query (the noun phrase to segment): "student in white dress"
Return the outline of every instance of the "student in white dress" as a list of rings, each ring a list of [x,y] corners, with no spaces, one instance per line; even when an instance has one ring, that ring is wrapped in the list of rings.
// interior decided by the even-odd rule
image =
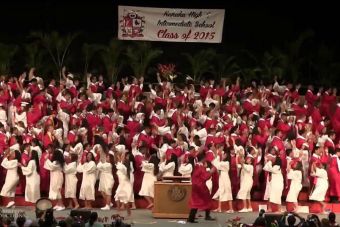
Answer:
[[[162,176],[163,177],[174,176],[174,175],[178,176],[179,175],[178,170],[178,160],[176,155],[175,154],[171,154],[171,158],[169,160],[161,162],[159,166],[159,171],[161,172]]]
[[[131,152],[129,156],[130,166],[130,179],[129,177],[132,187],[134,184],[134,180],[135,182],[134,176],[134,172],[136,168],[136,164],[134,156]],[[134,191],[132,189],[132,193],[130,199],[131,197],[130,201],[131,205],[131,209],[136,209],[135,199],[134,195]],[[128,152],[127,150],[124,152]],[[122,208],[123,210],[123,207]]]
[[[65,209],[65,207],[62,200],[62,194],[61,192],[64,181],[63,167],[65,162],[63,154],[61,150],[57,149],[53,151],[52,159],[47,159],[44,165],[44,168],[50,171],[50,178],[49,195],[49,199],[52,200],[57,200],[57,204],[54,208],[55,210],[60,211]]]
[[[269,174],[271,174],[270,188],[269,195],[269,202],[278,205],[278,210],[281,211],[281,199],[284,186],[284,182],[282,173],[281,168],[281,161],[280,157],[276,157],[273,164],[272,161],[268,161],[263,168],[263,170],[269,172]]]
[[[83,173],[81,186],[79,196],[80,199],[85,201],[85,209],[91,209],[92,207],[91,201],[95,201],[95,193],[96,173],[96,166],[94,154],[92,152],[88,152],[87,156],[86,157],[86,162],[77,166],[77,171]]]
[[[97,165],[97,168],[100,172],[99,186],[98,191],[100,191],[105,201],[105,206],[100,209],[105,210],[110,210],[111,199],[112,191],[114,183],[113,172],[114,156],[110,154],[107,154],[105,160],[100,161]]]
[[[303,168],[302,162],[299,161],[297,162],[292,161],[294,162],[290,163],[292,164],[287,166],[287,178],[291,180],[291,181],[288,193],[286,198],[286,202],[289,202],[294,203],[294,212],[297,210],[298,206],[298,196],[302,188],[302,184]]]
[[[253,175],[254,171],[253,162],[253,157],[249,155],[246,159],[242,158],[237,166],[241,170],[240,175],[240,187],[239,191],[237,195],[237,199],[239,199],[243,201],[243,208],[238,212],[252,212],[251,201],[251,191],[253,184]]]
[[[151,208],[153,207],[154,189],[154,184],[157,180],[157,176],[159,172],[159,168],[158,165],[160,161],[157,156],[156,154],[152,154],[148,162],[144,161],[143,160],[142,167],[142,171],[144,172],[143,179],[140,192],[139,193],[140,196],[144,196],[144,197],[148,202],[149,203],[147,207],[147,209]]]
[[[321,203],[323,212],[325,213],[325,203],[324,205],[325,196],[327,192],[329,185],[327,172],[324,166],[320,161],[312,163],[312,167],[311,172],[311,176],[316,177],[316,183],[314,188],[309,198],[311,200]]]
[[[181,163],[179,167],[178,172],[184,177],[190,177],[191,179],[192,170],[193,172],[193,167],[195,164],[194,158],[188,150],[184,155],[182,155],[181,159]],[[189,149],[190,150],[194,150],[194,147],[191,146]],[[193,152],[195,151],[190,151]]]
[[[119,182],[118,188],[117,188],[115,196],[115,202],[116,200],[118,210],[122,209],[121,208],[121,204],[124,204],[124,207],[127,211],[128,216],[131,216],[130,203],[133,190],[133,185],[131,184],[130,177],[131,168],[130,161],[130,157],[131,153],[125,152],[119,152],[117,155],[117,161],[116,166],[117,170],[117,174]]]
[[[76,175],[77,173],[77,167],[78,155],[74,153],[66,155],[64,152],[65,159],[65,163],[63,171],[64,171],[65,177],[65,190],[64,194],[65,199],[69,200],[68,207],[68,208],[72,208],[76,209],[79,208],[79,204],[76,196],[77,186],[78,179]],[[74,203],[74,207],[72,203],[72,201]]]
[[[20,162],[21,158],[20,152],[18,150],[12,151],[6,150],[3,161],[2,160],[1,166],[7,170],[6,179],[5,177],[5,182],[0,193],[1,196],[9,198],[10,202],[7,204],[6,209],[14,206],[15,204],[14,200],[16,187],[18,185],[19,181],[18,167]]]
[[[39,164],[39,155],[37,151],[36,150],[32,150],[30,156],[30,160],[27,165],[28,166],[19,165],[21,166],[22,174],[26,176],[25,197],[25,201],[29,202],[34,203],[41,197],[40,192],[40,180],[39,169],[40,171]]]
[[[230,153],[223,152],[222,157],[222,161],[218,161],[214,163],[215,166],[219,172],[219,187],[213,198],[218,200],[218,208],[215,210],[218,212],[222,212],[222,203],[224,202],[228,202],[229,210],[226,211],[226,213],[233,213],[232,201],[233,199],[232,195],[231,184],[229,175],[230,163]]]

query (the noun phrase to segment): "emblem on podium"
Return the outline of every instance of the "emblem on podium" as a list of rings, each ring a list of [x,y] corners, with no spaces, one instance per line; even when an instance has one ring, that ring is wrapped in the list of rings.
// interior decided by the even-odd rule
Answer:
[[[168,195],[170,199],[171,200],[177,202],[178,202],[184,199],[186,195],[187,191],[186,190],[184,187],[177,186],[174,186],[170,187],[168,191]]]

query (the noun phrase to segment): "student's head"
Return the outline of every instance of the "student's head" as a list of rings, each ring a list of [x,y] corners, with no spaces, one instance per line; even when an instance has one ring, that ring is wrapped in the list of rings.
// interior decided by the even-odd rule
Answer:
[[[201,152],[197,155],[197,159],[199,163],[200,162],[204,163],[206,161],[205,158],[205,153]]]
[[[97,212],[92,212],[90,216],[89,223],[91,227],[97,220],[98,218],[98,216]]]
[[[95,160],[94,155],[92,152],[88,152],[87,156],[86,157],[87,162],[94,161]]]
[[[55,161],[63,167],[65,162],[64,157],[62,151],[58,150],[60,149],[55,149],[57,150],[54,150],[53,154],[52,161]]]
[[[272,165],[277,165],[281,167],[282,166],[282,162],[280,157],[276,157],[275,160],[274,164]]]
[[[154,154],[150,156],[149,163],[153,163],[154,165],[154,175],[156,176],[159,172],[159,168],[158,166],[160,161],[156,154]]]
[[[30,144],[27,143],[23,145],[23,150],[29,152],[30,152],[30,146],[31,148]]]
[[[289,214],[287,218],[288,225],[290,226],[294,226],[294,225],[296,221],[296,219],[294,215],[290,214]]]
[[[26,221],[26,218],[22,216],[20,216],[16,219],[16,223],[18,227],[23,227]]]
[[[322,151],[322,149],[319,144],[316,144],[314,147],[314,153],[318,155],[321,155]]]
[[[336,220],[336,216],[334,212],[330,212],[328,216],[329,222],[330,224],[334,224]]]
[[[76,162],[78,159],[78,155],[74,153],[73,152],[70,156],[71,163],[72,162]]]
[[[16,159],[19,163],[21,159],[21,154],[19,150],[15,150],[14,152],[11,152],[10,157],[11,160],[15,160]]]
[[[253,163],[253,158],[249,156],[247,158],[246,156],[245,163],[249,165]]]
[[[257,218],[256,218],[255,222],[253,224],[254,227],[265,227],[266,225],[266,219],[264,217],[260,216]]]
[[[286,149],[286,156],[289,157],[293,157],[293,154],[292,149]]]
[[[324,227],[330,227],[330,223],[329,219],[325,218],[321,219],[321,226]]]
[[[338,158],[340,158],[340,148],[336,148],[335,153]]]

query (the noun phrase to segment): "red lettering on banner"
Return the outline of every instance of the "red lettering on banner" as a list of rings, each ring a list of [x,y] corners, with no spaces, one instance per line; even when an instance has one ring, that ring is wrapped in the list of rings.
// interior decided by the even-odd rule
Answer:
[[[169,30],[165,29],[163,30],[159,30],[157,33],[157,37],[159,38],[174,39],[178,39],[179,35],[176,33],[172,33],[167,31]]]

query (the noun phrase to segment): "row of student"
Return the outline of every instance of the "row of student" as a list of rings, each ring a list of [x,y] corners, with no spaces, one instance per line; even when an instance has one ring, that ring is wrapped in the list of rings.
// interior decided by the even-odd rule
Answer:
[[[78,198],[85,201],[85,208],[91,208],[91,201],[95,200],[95,183],[99,179],[98,191],[102,193],[105,202],[104,211],[112,206],[111,199],[112,195],[120,208],[120,203],[127,208],[134,202],[132,153],[128,152],[111,151],[103,156],[100,161],[96,161],[93,152],[87,152],[85,162],[78,162],[79,158],[76,154],[65,152],[57,148],[46,160],[43,167],[39,165],[38,152],[30,149],[27,154],[29,160],[26,166],[21,163],[20,151],[6,151],[1,165],[7,170],[6,179],[0,195],[12,199],[6,206],[10,207],[14,205],[15,189],[19,182],[19,172],[26,176],[25,200],[34,203],[40,198],[40,173],[42,169],[50,171],[49,199],[58,201],[55,209],[60,210],[65,209],[62,198],[62,189],[64,184],[64,198],[69,201],[69,206],[79,207],[77,196],[77,173],[82,173],[82,180]],[[139,195],[145,197],[149,203],[148,207],[152,207],[154,194],[154,183],[159,175],[168,176],[179,174],[192,177],[193,183],[196,179],[192,175],[192,171],[197,162],[197,153],[186,153],[181,159],[181,163],[178,162],[176,155],[172,154],[167,160],[160,160],[156,154],[151,155],[148,161],[143,161],[142,168],[144,175]],[[207,183],[212,198],[220,201],[217,211],[221,211],[222,202],[228,202],[229,208],[228,213],[233,212],[232,205],[233,197],[230,170],[231,152],[222,150],[221,156],[217,155],[214,159],[209,161],[209,155],[205,154],[210,167],[218,170]],[[281,159],[274,153],[267,153],[266,162],[263,170],[267,172],[267,185],[266,189],[269,202],[280,205],[284,184]],[[253,185],[254,169],[254,158],[250,153],[239,157],[237,174],[240,179],[240,186],[236,198],[243,201],[243,209],[239,212],[248,212],[252,211],[250,202]],[[301,161],[296,160],[289,163],[287,171],[287,178],[291,180],[286,201],[294,203],[297,209],[298,195],[302,188],[303,169]],[[316,184],[310,196],[311,200],[323,202],[328,188],[328,179],[327,172],[321,162],[314,162],[311,171],[311,176],[316,177]],[[118,189],[113,194],[114,174],[118,177]],[[218,189],[214,191],[214,180],[216,176],[218,180]],[[340,157],[340,148],[336,152]]]

